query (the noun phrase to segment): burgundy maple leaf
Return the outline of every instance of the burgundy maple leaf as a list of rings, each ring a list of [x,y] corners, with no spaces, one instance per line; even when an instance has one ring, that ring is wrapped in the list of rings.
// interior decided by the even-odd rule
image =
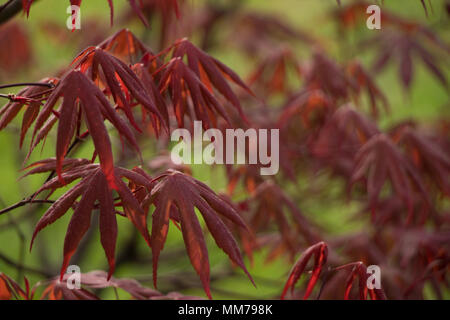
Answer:
[[[400,146],[403,146],[408,155],[416,167],[422,172],[429,176],[429,181],[436,183],[443,193],[448,196],[450,195],[450,154],[431,138],[420,133],[416,130],[410,127],[407,127],[395,134],[394,138]]]
[[[320,129],[316,139],[312,141],[310,148],[313,155],[322,161],[332,166],[336,173],[348,177],[350,176],[354,160],[354,156],[361,146],[373,136],[380,132],[376,124],[359,112],[351,105],[348,104],[338,108]]]
[[[346,284],[344,299],[346,300],[350,299],[354,280],[358,278],[359,300],[366,300],[368,292],[370,294],[371,300],[385,300],[386,296],[382,288],[377,288],[369,289],[367,285],[367,281],[368,277],[367,268],[363,262],[355,262],[346,265],[335,268],[335,272],[336,271],[344,269],[351,268],[351,271],[347,279]]]
[[[202,124],[205,129],[215,127],[217,114],[229,122],[229,118],[224,108],[216,98],[200,80],[191,69],[187,67],[181,58],[175,58],[165,65],[161,76],[160,85],[160,91],[163,92],[169,91],[177,123],[179,127],[184,127],[184,117],[188,116],[193,120],[201,120]]]
[[[282,301],[285,297],[290,288],[292,293],[293,293],[295,285],[298,281],[303,273],[304,273],[310,259],[314,256],[314,263],[311,277],[308,283],[303,299],[307,299],[310,295],[315,285],[318,280],[323,268],[327,261],[328,255],[328,248],[327,244],[323,242],[319,242],[311,246],[306,250],[302,254],[297,261],[291,271],[282,293],[281,297]]]
[[[371,112],[374,117],[377,117],[379,113],[379,109],[378,102],[380,102],[385,111],[389,111],[389,106],[388,101],[386,97],[381,91],[372,78],[369,73],[360,63],[356,61],[352,61],[347,65],[347,70],[350,75],[355,81],[357,85],[357,94],[360,95],[362,91],[366,91],[370,101]],[[357,100],[357,105],[359,104]]]
[[[320,89],[328,95],[336,99],[347,99],[351,92],[357,90],[357,85],[354,80],[347,75],[344,69],[329,58],[323,53],[319,51],[315,51],[311,64],[306,70],[305,75],[305,86],[309,89]]]
[[[435,53],[436,49],[440,49],[446,54],[450,53],[450,48],[429,29],[427,27],[414,23],[399,21],[397,28],[387,30],[379,35],[363,43],[364,46],[374,46],[380,49],[373,67],[374,72],[380,72],[385,69],[391,60],[397,60],[398,64],[398,73],[403,85],[406,89],[410,88],[414,75],[415,68],[414,65],[414,58],[418,58],[422,61],[424,65],[447,90],[448,82],[443,67],[440,66],[438,57]],[[429,43],[434,44],[435,48],[426,46]]]
[[[13,99],[0,110],[0,130],[4,129],[18,114],[26,106],[23,117],[20,138],[20,142],[19,146],[22,147],[26,133],[30,127],[34,122],[39,114],[42,102],[54,89],[35,85],[36,86],[30,86],[23,89],[15,96],[21,99]],[[55,78],[46,78],[38,82],[44,84],[55,85],[59,80]]]
[[[250,219],[250,224],[255,233],[270,231],[273,225],[276,225],[281,238],[281,246],[293,256],[296,252],[301,238],[308,244],[318,242],[318,236],[313,226],[308,221],[296,205],[280,187],[272,181],[268,180],[258,186],[252,195],[252,197],[247,201],[249,205],[254,207],[253,214]]]
[[[56,154],[57,162],[56,171],[61,177],[61,165],[74,135],[80,136],[80,131],[81,121],[84,116],[87,127],[92,138],[104,172],[113,187],[113,156],[109,136],[104,123],[104,119],[110,121],[118,131],[135,149],[140,151],[133,133],[125,122],[112,107],[102,91],[90,80],[82,73],[78,70],[72,70],[66,74],[48,98],[46,103],[37,117],[34,129],[32,143],[30,151],[46,136],[58,118],[59,119],[57,140],[56,147]],[[54,111],[57,101],[63,96],[63,101],[58,111]]]
[[[292,52],[289,48],[281,48],[271,53],[258,65],[256,69],[251,75],[249,79],[249,85],[256,85],[260,90],[262,92],[268,95],[276,93],[282,93],[289,94],[292,88],[289,84],[290,77],[290,72],[299,79],[301,79],[302,75],[300,64]]]
[[[180,39],[169,49],[173,49],[172,58],[178,58],[182,59],[187,56],[188,66],[206,86],[211,92],[213,87],[218,91],[238,110],[241,117],[246,119],[241,107],[239,100],[231,88],[227,81],[228,80],[234,83],[242,88],[250,94],[253,95],[252,91],[247,86],[234,71],[218,60],[209,55],[194,45],[186,39]]]
[[[144,209],[153,204],[156,208],[152,215],[152,243],[154,283],[156,287],[158,261],[160,252],[163,248],[167,236],[172,207],[174,207],[177,214],[186,248],[193,267],[199,275],[207,296],[211,298],[209,283],[209,271],[210,273],[208,254],[201,227],[196,215],[194,208],[199,210],[208,228],[216,243],[229,257],[236,265],[243,269],[253,283],[253,281],[245,266],[238,246],[231,233],[221,219],[216,215],[218,214],[245,229],[245,223],[233,207],[214,193],[209,187],[197,180],[180,172],[170,170],[153,181],[158,181],[149,194],[143,201]]]
[[[408,215],[407,219],[408,223],[412,221],[414,209],[414,201],[417,195],[420,197],[422,205],[427,212],[431,209],[431,203],[421,177],[417,170],[413,165],[400,151],[388,136],[381,134],[377,134],[367,141],[359,151],[356,156],[355,164],[350,182],[350,189],[357,181],[366,181],[366,185],[368,197],[368,201],[372,209],[372,215],[375,216],[382,190],[387,181],[389,181],[393,192],[402,199],[405,206],[408,210]]]
[[[120,60],[102,49],[98,47],[91,47],[86,49],[77,56],[72,63],[77,68],[78,68],[96,83],[100,82],[106,87],[119,107],[122,108],[130,121],[139,132],[140,130],[134,120],[129,99],[126,97],[132,97],[150,113],[154,115],[152,118],[155,128],[160,126],[158,123],[159,120],[164,120],[155,102],[147,90],[130,67]],[[163,126],[167,127],[167,123],[163,122]]]
[[[59,165],[64,169],[61,174],[62,179],[68,183],[80,180],[77,184],[57,200],[53,204],[42,217],[37,224],[34,231],[30,247],[31,248],[35,238],[40,231],[63,216],[70,208],[74,207],[74,213],[68,227],[64,244],[64,259],[61,270],[61,277],[63,276],[72,256],[76,250],[81,240],[90,226],[91,217],[93,209],[99,209],[100,233],[101,243],[104,249],[110,267],[108,277],[114,272],[115,262],[115,250],[117,234],[117,228],[115,202],[108,178],[98,164],[93,164],[84,159],[67,159],[60,164],[54,159],[48,159],[32,165],[30,170],[26,175],[56,170]],[[150,238],[147,228],[146,216],[138,201],[128,187],[122,180],[124,178],[143,188],[152,188],[149,179],[136,171],[115,167],[112,174],[115,186],[121,202],[117,204],[124,208],[125,216],[129,218],[150,246]],[[64,187],[57,176],[45,183],[34,195],[35,197],[45,190],[50,190],[52,194],[56,189]],[[80,201],[76,202],[80,196]]]
[[[303,127],[310,129],[322,126],[329,115],[335,111],[336,107],[333,101],[325,93],[320,90],[302,90],[289,99],[289,101],[283,106],[281,114],[277,123],[277,126],[283,129],[290,124],[298,128],[298,120],[301,120]]]
[[[139,61],[145,55],[150,53],[153,57],[153,52],[128,29],[122,29],[117,32],[103,41],[97,46],[106,51],[107,51],[120,59],[124,59],[130,63],[135,63]]]

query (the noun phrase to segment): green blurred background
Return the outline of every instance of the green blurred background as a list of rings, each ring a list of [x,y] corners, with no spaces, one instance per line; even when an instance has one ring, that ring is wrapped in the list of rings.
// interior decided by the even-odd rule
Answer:
[[[67,66],[80,50],[80,38],[90,32],[83,28],[84,23],[95,21],[93,28],[102,27],[109,36],[124,26],[119,22],[120,13],[129,8],[125,1],[114,1],[116,16],[114,27],[109,25],[109,8],[106,0],[85,1],[82,5],[82,30],[73,33],[65,29],[67,1],[57,0],[39,0],[32,7],[29,19],[21,14],[14,18],[28,31],[32,43],[33,57],[31,64],[13,77],[8,78],[7,83],[38,80],[45,77],[54,75]],[[0,217],[0,256],[15,261],[21,261],[29,268],[35,268],[56,275],[62,261],[63,240],[70,217],[70,213],[41,232],[31,253],[28,248],[34,224],[45,211],[47,205],[37,209],[35,205],[20,208]],[[402,119],[418,119],[422,122],[431,122],[442,117],[450,118],[448,92],[417,62],[413,85],[409,94],[404,91],[399,82],[396,68],[391,67],[377,78],[377,82],[388,97],[392,110],[389,115],[384,114],[380,124],[384,128]],[[265,251],[256,253],[254,263],[248,268],[258,285],[255,289],[242,273],[236,269],[234,275],[229,276],[230,264],[225,254],[218,249],[207,234],[212,279],[212,294],[215,299],[266,298],[278,298],[292,263],[286,259],[279,259],[267,264]],[[337,6],[335,0],[248,0],[243,7],[249,10],[274,14],[284,19],[319,38],[338,59],[346,58],[339,48],[340,38],[335,25],[329,18],[329,12]],[[0,133],[0,207],[8,206],[33,193],[45,179],[45,175],[18,180],[26,150],[18,151],[20,116],[12,126]],[[175,289],[185,294],[205,297],[200,282],[189,263],[179,231],[171,225],[167,243],[160,259],[159,272],[159,290],[166,293]],[[298,199],[298,206],[313,220],[325,228],[330,235],[362,230],[364,223],[349,218],[357,209],[354,204],[345,202],[339,196],[342,186],[339,181],[314,181],[329,184],[331,201],[323,201],[319,198]],[[446,18],[445,12],[441,10],[443,1],[432,1],[435,11],[427,18],[419,1],[407,0],[385,1],[384,6],[400,15],[420,21],[431,27],[441,25]],[[121,264],[115,273],[115,277],[132,277],[151,287],[151,253],[142,240],[137,238],[137,253],[143,263]],[[101,247],[97,227],[93,232],[88,243],[82,244],[83,256],[79,264],[83,273],[98,269],[107,270],[107,264]],[[210,53],[229,66],[245,79],[257,63],[239,53],[235,46],[224,45]],[[225,190],[226,182],[222,168],[193,166],[194,177],[205,182],[218,192]],[[129,222],[119,218],[118,250],[126,243],[132,243],[133,227]],[[127,26],[135,34],[149,39],[151,48],[154,30],[145,30],[139,20]],[[44,150],[36,150],[30,161],[53,156],[54,141],[47,141]],[[300,176],[298,185],[289,187],[289,192],[293,197],[311,184],[311,176]],[[9,265],[4,259],[0,259],[0,271],[15,278],[18,271]],[[84,143],[75,155],[90,158],[91,150],[90,143]],[[33,284],[44,278],[36,272],[24,272]],[[446,28],[438,28],[439,35],[448,41],[450,36],[447,21]],[[298,53],[301,58],[308,58],[310,51],[304,46],[299,46]],[[357,52],[349,53],[366,62],[371,61],[371,56]],[[114,292],[106,290],[102,295],[106,298],[114,298]],[[149,159],[153,156],[150,145],[143,158]],[[189,0],[196,7],[204,1]],[[8,50],[7,44],[1,44],[1,50]],[[225,24],[222,31],[225,35],[229,26]],[[120,297],[129,297],[125,292],[119,292]]]

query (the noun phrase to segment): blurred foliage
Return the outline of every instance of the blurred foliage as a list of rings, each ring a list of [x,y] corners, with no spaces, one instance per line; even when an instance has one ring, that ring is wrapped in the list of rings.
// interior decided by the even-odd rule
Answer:
[[[112,28],[109,22],[109,8],[106,1],[86,1],[81,10],[82,27],[80,31],[71,32],[65,28],[67,1],[57,0],[40,0],[32,8],[29,20],[22,13],[13,19],[23,26],[31,39],[33,55],[31,64],[16,74],[1,78],[4,83],[32,81],[57,74],[83,49],[80,45],[96,45],[81,41],[86,37],[104,32],[105,37],[124,27],[120,20],[121,13],[129,8],[124,1],[114,1],[116,17]],[[49,274],[57,274],[62,260],[63,240],[70,215],[65,216],[38,236],[33,251],[29,253],[28,248],[34,224],[45,211],[47,205],[39,206],[33,205],[23,207],[0,217],[0,254],[14,261],[23,261],[24,266],[44,271]],[[335,0],[246,0],[241,10],[250,10],[277,15],[319,38],[328,50],[334,53],[338,60],[356,56],[363,61],[371,61],[370,54],[355,52],[350,39],[344,39],[329,16],[330,11],[336,8]],[[236,269],[234,276],[221,279],[223,274],[230,272],[228,259],[223,252],[214,245],[212,239],[208,236],[212,282],[211,286],[213,297],[217,299],[266,298],[278,298],[292,262],[280,259],[267,263],[265,251],[256,253],[253,264],[246,263],[257,285],[256,289],[247,281],[243,281],[245,275]],[[389,115],[384,114],[380,122],[382,128],[403,119],[419,119],[423,122],[450,116],[448,92],[430,75],[419,66],[409,96],[402,88],[397,78],[397,70],[391,67],[377,78],[377,82],[389,99],[392,111]],[[364,229],[364,223],[352,221],[351,216],[358,210],[352,204],[342,201],[340,181],[317,181],[305,174],[289,191],[304,212],[331,234],[337,234]],[[24,153],[17,153],[20,121],[0,133],[0,177],[0,208],[6,207],[33,193],[42,183],[45,177],[39,176],[19,180]],[[171,226],[165,249],[160,256],[159,277],[159,291],[166,292],[176,290],[188,295],[204,296],[200,281],[189,264],[180,233]],[[385,2],[384,6],[396,13],[422,22],[437,30],[444,40],[450,40],[449,26],[445,11],[438,9],[443,6],[443,1],[432,1],[435,10],[426,17],[419,1],[398,0]],[[235,46],[229,45],[232,40],[227,23],[223,23],[217,36],[221,44],[210,52],[215,57],[225,63],[244,78],[253,70],[256,62],[238,52]],[[132,277],[151,287],[151,252],[138,237],[136,252],[144,263],[125,263],[118,266],[115,277]],[[82,252],[79,263],[82,271],[87,272],[96,269],[107,270],[107,265],[100,243],[97,228],[95,232],[84,240],[91,239]],[[223,168],[195,165],[193,169],[193,176],[207,184],[217,191],[225,191],[226,184]],[[296,191],[311,188],[311,184],[330,184],[326,202],[319,195],[303,199],[295,198]],[[138,20],[126,26],[134,33],[147,41],[151,47],[155,46],[154,35],[158,30],[145,28]],[[123,246],[136,236],[130,223],[119,219],[118,254]],[[30,161],[53,156],[54,141],[49,140],[41,152],[35,152]],[[17,270],[0,259],[0,270],[15,278]],[[90,144],[83,144],[76,156],[89,158],[92,151]],[[25,272],[32,284],[42,279],[42,275],[34,272]],[[309,58],[309,48],[298,46],[299,58]],[[145,159],[150,159],[153,155],[151,148],[142,147]],[[103,297],[114,298],[114,291],[106,291]],[[206,1],[189,0],[195,6],[199,6]],[[8,44],[2,43],[1,48],[7,50]],[[371,32],[380,32],[365,30],[368,37]]]

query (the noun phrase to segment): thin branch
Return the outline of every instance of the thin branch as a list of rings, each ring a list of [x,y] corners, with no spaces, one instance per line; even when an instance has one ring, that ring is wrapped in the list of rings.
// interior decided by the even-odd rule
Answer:
[[[33,98],[42,96],[47,93],[52,92],[55,87],[55,85],[51,83],[30,83],[26,82],[28,83],[16,83],[12,84],[0,85],[0,89],[3,89],[24,86],[33,86],[49,88],[48,90],[45,90],[34,95],[29,97],[24,97],[18,96],[14,94],[4,94],[0,93],[0,98],[4,98],[8,99],[12,102],[17,101],[21,101],[21,100],[29,102],[39,102],[39,100],[33,99]]]
[[[4,4],[0,7],[0,25],[6,22],[22,11],[23,8],[21,0],[10,0]]]
[[[24,199],[8,207],[1,210],[0,211],[0,215],[2,215],[20,207],[24,206],[27,204],[35,204],[33,203],[42,204],[49,203],[53,204],[55,202],[52,200],[33,200],[32,197],[28,197],[30,198]]]
[[[33,99],[31,98],[18,96],[14,94],[1,94],[0,92],[0,98],[3,98],[8,99],[12,102],[25,102],[29,103],[34,102],[40,102],[39,100]]]
[[[8,0],[7,2],[0,6],[0,12],[2,11],[14,1],[15,0]]]
[[[25,235],[16,221],[15,218],[10,215],[8,215],[8,219],[11,224],[15,230],[20,242],[19,257],[19,268],[18,266],[16,281],[20,282],[23,277],[23,269],[21,266],[23,265],[25,258],[25,242],[26,240]],[[6,206],[6,203],[2,200],[4,199],[0,198],[0,202],[2,206]]]
[[[53,203],[56,201],[50,200],[34,200],[35,195],[36,197],[36,192],[29,196],[29,197],[18,202],[4,209],[0,210],[0,216],[13,210],[26,205],[26,204],[30,204],[34,203],[38,204]],[[82,139],[78,138],[77,137],[69,148],[68,147],[67,156],[78,144],[78,143],[83,141]],[[55,173],[55,171],[52,171],[49,175],[44,183],[45,183],[51,180]]]
[[[22,83],[16,83],[12,84],[0,85],[0,89],[13,88],[13,87],[30,86],[38,86],[50,88],[54,88],[55,86],[54,84],[50,83],[46,83],[36,82],[38,83],[30,82],[26,82]]]
[[[11,266],[29,273],[32,273],[43,276],[47,278],[54,276],[48,272],[30,267],[28,267],[22,264],[15,262],[6,256],[1,253],[0,254],[0,260]]]

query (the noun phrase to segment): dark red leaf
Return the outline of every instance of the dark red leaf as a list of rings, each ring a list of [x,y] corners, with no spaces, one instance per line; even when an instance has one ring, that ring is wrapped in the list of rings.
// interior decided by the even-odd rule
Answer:
[[[303,299],[307,299],[310,295],[320,275],[324,265],[326,264],[328,255],[328,248],[325,242],[320,242],[310,247],[305,251],[302,254],[292,269],[281,296],[282,301],[284,299],[289,289],[293,292],[295,285],[298,281],[304,272],[311,257],[314,256],[314,265],[312,270],[312,274],[307,286]]]
[[[81,181],[56,201],[47,211],[37,224],[31,242],[31,247],[36,236],[43,228],[59,219],[73,206],[75,209],[67,231],[64,247],[64,260],[61,272],[62,278],[72,256],[76,250],[80,241],[89,228],[91,219],[91,214],[94,209],[99,209],[100,233],[101,242],[110,266],[108,278],[113,274],[115,262],[114,258],[117,233],[117,228],[115,204],[112,195],[112,190],[102,169],[96,164],[86,164],[86,159],[67,159],[63,164],[64,170],[60,175],[65,181],[70,182],[81,179]],[[137,185],[150,190],[151,185],[147,177],[139,173],[121,168],[114,168],[113,177],[122,206],[127,216],[137,228],[150,246],[150,236],[147,229],[146,215],[133,194],[121,179],[125,178]],[[32,174],[55,170],[58,164],[56,160],[49,159],[32,165],[32,170],[27,174]],[[46,183],[37,191],[36,196],[45,190],[54,190],[63,187],[58,178],[53,178]],[[81,199],[77,204],[76,201],[81,195]]]
[[[195,206],[199,210],[205,221],[208,228],[217,244],[229,257],[234,263],[244,270],[252,282],[253,281],[244,264],[238,247],[229,230],[217,215],[218,214],[240,226],[246,228],[245,223],[233,207],[216,195],[209,187],[187,175],[170,170],[159,178],[151,192],[143,202],[145,208],[153,204],[156,208],[153,213],[152,236],[153,268],[155,286],[157,279],[157,267],[159,255],[164,245],[168,231],[171,205],[175,207],[179,214],[179,218],[186,248],[193,267],[199,275],[207,296],[211,298],[209,286],[209,262],[207,249],[200,224],[195,213]]]

